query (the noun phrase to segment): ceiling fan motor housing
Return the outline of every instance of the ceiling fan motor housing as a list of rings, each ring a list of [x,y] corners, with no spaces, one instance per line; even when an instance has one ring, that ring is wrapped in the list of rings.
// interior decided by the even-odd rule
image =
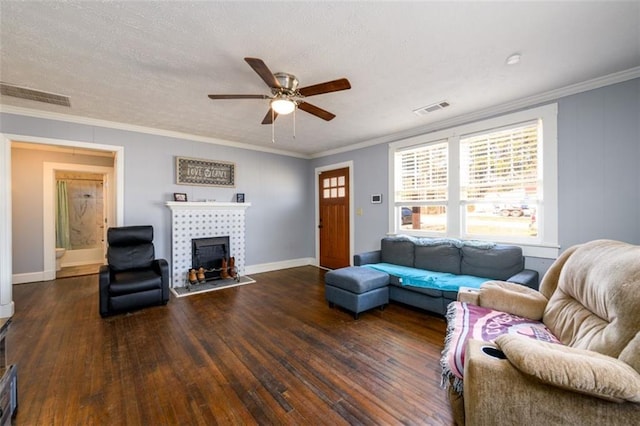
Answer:
[[[284,89],[288,91],[295,92],[297,89],[299,81],[294,75],[286,73],[279,72],[274,74],[274,76],[280,85],[282,89]]]

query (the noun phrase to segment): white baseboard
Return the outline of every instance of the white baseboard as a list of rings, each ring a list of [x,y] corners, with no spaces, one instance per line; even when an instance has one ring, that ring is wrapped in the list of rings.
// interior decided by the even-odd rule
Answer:
[[[260,273],[303,266],[312,265],[316,264],[315,258],[306,258],[294,259],[283,261],[262,264],[252,265],[245,266],[245,271],[243,272],[247,275]]]
[[[49,278],[50,274],[45,271],[41,271],[37,272],[17,274],[12,274],[12,284],[21,284],[26,283],[47,281],[55,279],[55,271],[53,271],[53,278]]]
[[[4,305],[0,305],[0,317],[3,318],[8,318],[13,316],[15,312],[15,305],[13,301],[9,303]]]
[[[244,274],[247,275],[273,271],[278,270],[310,265],[316,265],[316,259],[311,257],[275,262],[245,266]],[[12,279],[12,284],[20,284],[25,283],[47,281],[55,279],[55,271],[42,271],[38,272],[18,274],[13,274]]]

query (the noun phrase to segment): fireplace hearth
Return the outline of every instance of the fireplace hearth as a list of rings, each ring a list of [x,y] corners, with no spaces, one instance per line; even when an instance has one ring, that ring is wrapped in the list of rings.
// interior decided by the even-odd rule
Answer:
[[[223,259],[230,259],[229,236],[221,236],[219,237],[197,238],[192,239],[192,265],[193,269],[205,268],[205,280],[208,281],[221,278],[221,270],[223,263]]]

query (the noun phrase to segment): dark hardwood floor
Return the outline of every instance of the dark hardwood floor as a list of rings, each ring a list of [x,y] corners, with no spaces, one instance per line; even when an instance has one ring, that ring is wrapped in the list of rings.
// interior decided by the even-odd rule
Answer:
[[[407,424],[452,425],[452,417],[445,391],[440,388],[439,360],[445,328],[444,319],[393,302],[387,309],[364,312],[357,321],[346,310],[330,309],[324,299],[323,270],[310,266],[252,275],[258,283],[181,298],[172,297],[169,304],[104,319],[98,315],[97,274],[12,287],[16,309],[8,336],[8,361],[18,365],[19,409],[14,425],[108,425],[317,424]]]

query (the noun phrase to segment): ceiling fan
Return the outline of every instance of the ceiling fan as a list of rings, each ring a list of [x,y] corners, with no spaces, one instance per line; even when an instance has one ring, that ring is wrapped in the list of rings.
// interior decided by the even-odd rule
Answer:
[[[245,60],[267,85],[271,90],[271,96],[265,95],[251,95],[237,94],[221,95],[211,94],[207,96],[213,100],[222,99],[270,99],[270,107],[261,124],[272,124],[278,115],[283,115],[291,113],[297,108],[327,121],[333,120],[335,115],[305,101],[306,97],[343,90],[351,89],[349,81],[343,78],[298,89],[298,79],[292,74],[279,72],[274,74],[261,59],[246,57]]]

